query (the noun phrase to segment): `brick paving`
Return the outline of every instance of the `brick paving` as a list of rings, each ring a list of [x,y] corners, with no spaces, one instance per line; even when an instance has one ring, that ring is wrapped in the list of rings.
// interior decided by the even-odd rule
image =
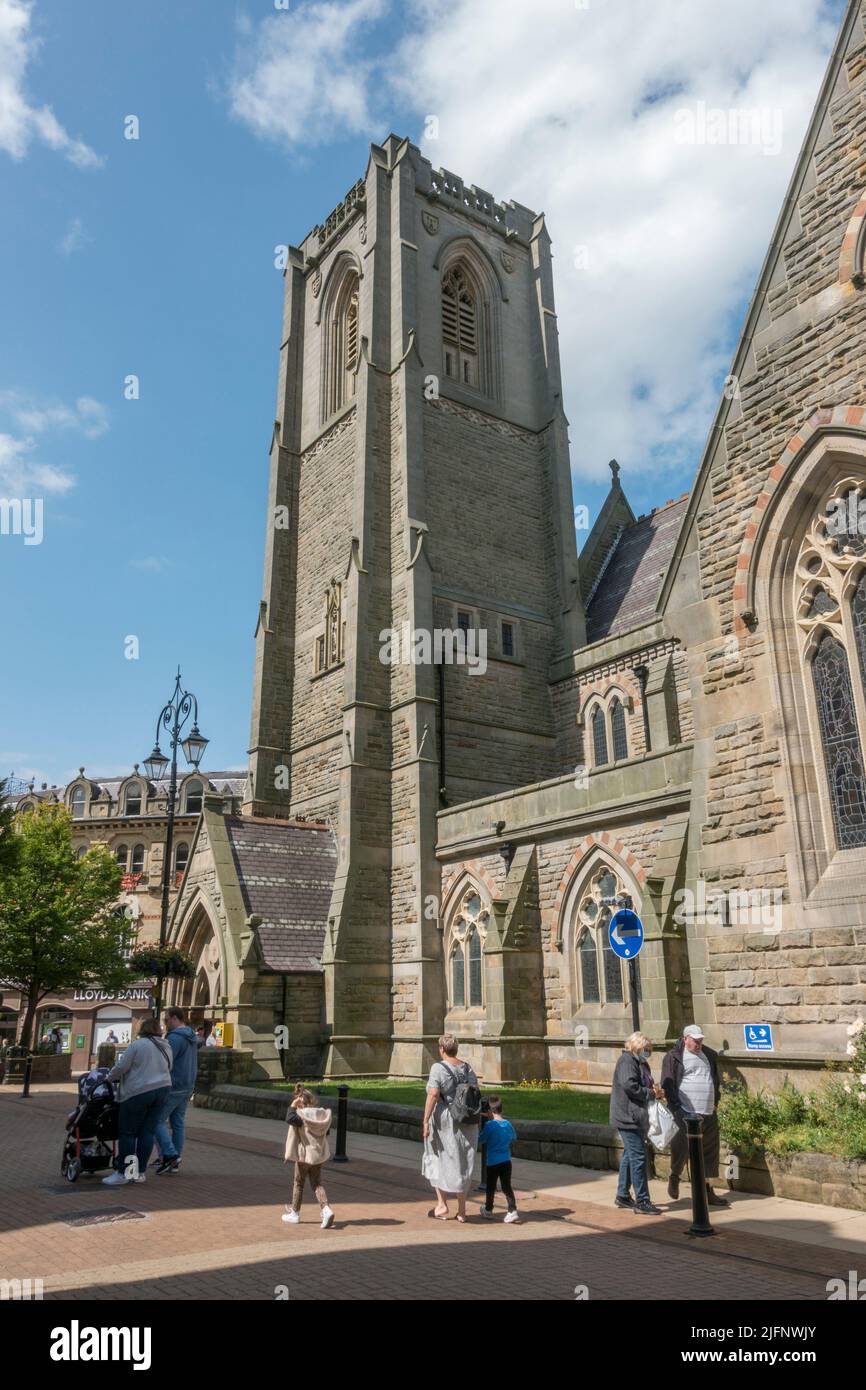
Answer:
[[[229,1132],[198,1132],[188,1139],[182,1174],[111,1190],[92,1177],[65,1184],[58,1168],[70,1096],[38,1089],[27,1101],[0,1087],[0,1278],[43,1278],[45,1299],[241,1299],[245,1300],[420,1299],[573,1300],[584,1285],[590,1299],[825,1300],[827,1278],[847,1275],[850,1253],[725,1230],[708,1241],[689,1240],[682,1217],[636,1218],[630,1213],[540,1193],[526,1200],[520,1225],[483,1221],[473,1201],[467,1225],[429,1220],[432,1193],[418,1172],[357,1159],[346,1165],[327,1164],[325,1177],[337,1220],[331,1231],[320,1230],[315,1203],[305,1201],[300,1226],[288,1227],[279,1222],[291,1181],[278,1142]],[[143,1213],[145,1219],[87,1226],[66,1224],[64,1216],[119,1207]]]

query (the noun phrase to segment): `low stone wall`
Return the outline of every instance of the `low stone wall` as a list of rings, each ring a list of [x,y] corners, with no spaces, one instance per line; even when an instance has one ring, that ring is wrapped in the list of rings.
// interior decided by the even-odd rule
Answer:
[[[72,1059],[71,1053],[49,1054],[34,1054],[31,1083],[57,1083],[68,1082],[72,1079],[71,1066]],[[4,1068],[3,1083],[11,1085],[23,1084],[25,1061],[23,1057],[7,1057]]]
[[[808,1153],[779,1157],[770,1155],[738,1160],[738,1176],[726,1183],[733,1190],[866,1211],[866,1162]],[[607,1125],[520,1120],[517,1124],[520,1136],[513,1149],[515,1157],[599,1170],[616,1170],[620,1163],[622,1148],[618,1133]],[[347,1130],[421,1142],[421,1110],[417,1107],[349,1098]],[[216,1084],[206,1090],[196,1091],[195,1104],[206,1108],[284,1121],[291,1093],[231,1084]],[[666,1179],[671,1168],[667,1154],[654,1154],[656,1178]],[[333,1109],[337,1105],[334,1097],[321,1097],[321,1105]],[[725,1187],[725,1179],[719,1179],[715,1186]]]
[[[215,1047],[211,1048],[201,1047],[198,1053],[198,1070],[195,1090],[197,1104],[201,1104],[199,1096],[207,1094],[216,1086],[229,1086],[243,1089],[251,1075],[254,1062],[253,1054],[249,1051]]]

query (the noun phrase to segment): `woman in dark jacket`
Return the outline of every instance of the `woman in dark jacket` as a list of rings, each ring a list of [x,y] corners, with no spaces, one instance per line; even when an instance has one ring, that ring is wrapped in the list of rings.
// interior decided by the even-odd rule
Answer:
[[[616,1206],[632,1208],[637,1214],[648,1215],[661,1214],[660,1209],[651,1202],[648,1184],[646,1138],[649,1126],[648,1107],[650,1101],[664,1094],[654,1082],[648,1066],[653,1045],[645,1035],[635,1032],[626,1039],[623,1052],[617,1062],[613,1079],[610,1104],[610,1125],[618,1130],[624,1149],[615,1201]],[[635,1199],[629,1194],[633,1182]]]

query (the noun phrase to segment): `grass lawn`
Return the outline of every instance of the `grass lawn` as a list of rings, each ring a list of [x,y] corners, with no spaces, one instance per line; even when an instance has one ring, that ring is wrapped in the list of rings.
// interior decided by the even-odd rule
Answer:
[[[569,1088],[555,1089],[536,1087],[509,1087],[501,1090],[504,1114],[512,1119],[608,1123],[609,1097],[604,1093],[575,1091]],[[361,1078],[349,1082],[349,1098],[423,1107],[426,1093],[423,1083]],[[310,1089],[322,1096],[337,1097],[337,1082],[309,1082]],[[273,1083],[273,1089],[292,1090],[290,1083]],[[489,1086],[482,1094],[494,1094]]]

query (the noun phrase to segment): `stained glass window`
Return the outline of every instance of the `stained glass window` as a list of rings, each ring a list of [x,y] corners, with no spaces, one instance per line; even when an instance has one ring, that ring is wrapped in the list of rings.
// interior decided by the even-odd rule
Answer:
[[[813,661],[813,676],[837,843],[841,849],[866,845],[866,782],[847,657],[844,647],[828,632],[821,639]]]
[[[595,707],[591,721],[595,766],[601,766],[607,764],[608,760],[607,741],[604,713],[600,705]]]
[[[613,951],[610,946],[606,926],[605,928],[602,943],[602,950],[604,966],[605,995],[607,1002],[623,1002],[623,967],[620,959]]]
[[[473,930],[469,937],[468,948],[469,970],[469,1003],[470,1007],[482,1006],[482,955],[480,935],[477,930]]]
[[[620,700],[616,697],[612,703],[610,709],[614,761],[628,757],[628,748],[625,710]]]
[[[483,1006],[483,937],[488,913],[477,890],[471,887],[464,892],[453,926],[454,939],[450,949],[450,967],[451,971],[450,1006],[454,1008],[478,1008]]]
[[[465,969],[464,956],[462,944],[458,944],[452,956],[452,1003],[454,1007],[465,1007]]]
[[[852,620],[854,628],[861,679],[866,688],[866,570],[859,581],[852,600]]]
[[[806,616],[810,618],[817,617],[823,614],[834,611],[837,606],[835,601],[826,590],[822,588],[818,588],[812,597],[810,605],[807,611]]]
[[[582,1002],[596,1004],[600,1002],[600,992],[598,962],[595,940],[592,932],[586,930],[580,942],[578,952],[579,956],[581,980],[581,996]]]
[[[577,943],[577,957],[580,981],[580,997],[582,1004],[624,1003],[624,981],[623,964],[609,947],[608,930],[611,917],[617,906],[617,899],[624,889],[609,865],[603,864],[588,879],[579,899],[577,911],[578,927],[584,930]]]

